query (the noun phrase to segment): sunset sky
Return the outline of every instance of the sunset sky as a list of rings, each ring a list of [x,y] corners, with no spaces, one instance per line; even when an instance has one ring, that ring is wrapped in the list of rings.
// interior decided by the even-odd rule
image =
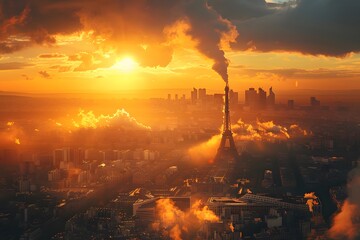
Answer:
[[[232,87],[236,89],[244,89],[250,87],[273,87],[280,90],[307,89],[335,90],[340,89],[360,89],[360,0],[297,0],[292,1],[238,0],[102,0],[95,1],[81,0],[0,0],[0,91],[9,91],[39,93],[76,93],[111,92],[129,89],[165,89],[203,87],[210,89],[222,89],[227,76]]]

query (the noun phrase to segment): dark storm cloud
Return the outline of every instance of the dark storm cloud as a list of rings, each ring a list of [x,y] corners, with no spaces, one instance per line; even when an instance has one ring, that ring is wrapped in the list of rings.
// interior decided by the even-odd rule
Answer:
[[[68,34],[81,29],[81,24],[77,12],[79,9],[79,4],[74,4],[69,0],[62,1],[56,0],[51,1],[45,0],[20,0],[16,1],[10,0],[0,0],[0,53],[9,53],[20,50],[25,47],[30,46],[35,43],[38,44],[51,45],[56,43],[55,34]],[[81,1],[73,1],[77,3]],[[20,41],[17,39],[23,39]]]
[[[7,54],[18,51],[24,48],[32,45],[30,41],[24,41],[10,40],[12,41],[7,41],[1,42],[0,40],[0,53],[3,54]],[[0,39],[1,41],[1,37]]]
[[[275,75],[282,79],[326,79],[324,80],[333,79],[356,78],[360,77],[360,71],[349,70],[331,69],[327,69],[323,68],[311,70],[299,69],[294,68],[274,69],[258,69],[240,68],[244,73],[251,76],[255,76],[258,74],[262,74]]]
[[[240,34],[237,39],[237,43],[232,46],[239,50],[254,49],[258,51],[272,51],[276,50],[285,51],[294,51],[306,54],[335,56],[340,57],[352,52],[360,52],[360,1],[356,0],[300,0],[295,7],[291,7],[279,10],[276,13],[242,22],[235,23]]]
[[[214,8],[218,12],[225,18],[233,20],[245,20],[253,18],[261,17],[275,12],[276,10],[271,7],[272,5],[267,4],[265,0],[208,0],[209,5]],[[274,5],[277,6],[279,5]]]

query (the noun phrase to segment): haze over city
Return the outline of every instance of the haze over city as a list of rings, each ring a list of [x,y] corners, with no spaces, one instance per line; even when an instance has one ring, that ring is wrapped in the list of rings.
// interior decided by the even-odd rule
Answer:
[[[360,239],[360,198],[358,192],[360,177],[360,31],[360,2],[353,0],[142,0],[135,1],[117,0],[89,1],[81,0],[0,0],[0,239],[297,239]]]

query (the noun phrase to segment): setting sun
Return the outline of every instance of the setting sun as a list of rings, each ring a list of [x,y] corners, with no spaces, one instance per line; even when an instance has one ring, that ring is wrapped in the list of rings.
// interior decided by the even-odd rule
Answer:
[[[118,69],[122,72],[128,73],[134,71],[138,65],[138,63],[132,58],[130,57],[126,57],[122,59],[114,65],[114,68]]]

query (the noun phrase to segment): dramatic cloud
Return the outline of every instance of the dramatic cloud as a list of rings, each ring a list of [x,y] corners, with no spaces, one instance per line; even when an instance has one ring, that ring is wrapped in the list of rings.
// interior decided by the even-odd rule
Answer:
[[[191,36],[196,43],[196,48],[203,54],[214,61],[213,69],[220,74],[223,79],[227,82],[227,71],[228,61],[225,57],[221,45],[225,45],[234,40],[237,35],[236,30],[229,21],[222,18],[215,10],[208,6],[206,0],[170,1],[164,1],[157,0],[153,1],[108,1],[100,6],[96,4],[88,4],[80,13],[81,18],[85,28],[94,30],[93,36],[102,38],[105,45],[110,46],[116,51],[117,55],[123,55],[130,52],[144,66],[165,66],[171,61],[172,57],[171,39],[168,37],[174,38],[179,33],[175,31],[172,35],[164,34],[164,30],[172,26],[182,26],[177,22],[181,21],[190,26],[185,30],[187,35]],[[184,29],[175,29],[182,32]],[[113,14],[115,9],[118,14]]]
[[[292,138],[307,136],[309,133],[305,130],[295,124],[291,125],[287,127],[276,124],[272,121],[264,122],[257,120],[255,124],[244,123],[241,119],[237,123],[232,126],[233,131],[235,135],[234,136],[235,139],[240,141],[244,140],[259,141],[272,141],[275,139],[282,139],[284,140]]]
[[[110,115],[102,115],[96,116],[92,111],[86,112],[82,110],[78,113],[79,120],[73,120],[73,125],[77,128],[94,128],[92,129],[100,128],[104,128],[115,127],[113,128],[121,127],[125,129],[131,129],[138,128],[148,130],[152,129],[151,128],[139,122],[126,111],[123,109],[118,109],[114,114]]]
[[[307,131],[303,129],[296,124],[293,124],[288,127],[286,127],[276,124],[272,121],[264,122],[257,120],[255,124],[251,124],[243,122],[242,120],[238,120],[237,123],[232,125],[233,137],[235,141],[274,141],[275,139],[279,139],[286,140],[291,138],[302,137],[309,135]],[[188,151],[188,153],[192,161],[203,163],[204,162],[213,163],[214,157],[220,144],[222,133],[213,136],[208,140],[190,148]]]
[[[33,44],[40,44],[51,45],[57,42],[55,36],[57,34],[67,34],[72,33],[81,29],[80,19],[77,15],[81,1],[73,1],[69,0],[61,1],[33,0],[16,1],[8,0],[2,0],[0,3],[0,53],[8,53],[19,50],[25,47],[31,46]]]
[[[240,35],[237,39],[237,43],[233,45],[234,48],[242,50],[251,49],[258,51],[294,51],[306,54],[336,56],[341,57],[352,52],[360,52],[360,35],[359,28],[360,16],[358,13],[360,10],[360,2],[356,0],[348,0],[344,1],[332,0],[301,0],[296,2],[296,6],[281,9],[272,14],[242,22],[232,22],[236,25]]]
[[[275,13],[275,10],[271,7],[272,5],[267,4],[265,0],[208,0],[209,5],[215,9],[222,16],[227,19],[236,20],[248,20],[248,19],[261,17],[270,14]]]
[[[70,114],[66,117],[61,119],[47,119],[36,124],[24,124],[20,122],[9,121],[4,123],[0,123],[0,145],[13,147],[21,144],[21,147],[25,148],[32,145],[37,147],[37,144],[54,144],[58,145],[62,143],[67,142],[86,145],[87,144],[96,144],[98,145],[100,141],[112,142],[117,145],[120,135],[135,131],[149,132],[151,128],[140,122],[123,109],[119,109],[112,114],[106,115],[102,114],[96,115],[91,111],[86,112],[82,110],[76,115]]]
[[[213,69],[226,81],[229,62],[224,53],[231,46],[233,50],[280,51],[292,51],[315,55],[344,56],[352,52],[360,52],[360,34],[358,30],[360,19],[360,2],[356,0],[300,0],[283,3],[268,3],[264,0],[144,0],[134,1],[122,0],[116,1],[110,0],[96,1],[74,0],[53,1],[49,0],[26,0],[20,1],[0,0],[0,54],[11,53],[36,44],[48,46],[56,45],[58,37],[78,33],[87,33],[82,36],[94,43],[94,52],[80,52],[74,61],[79,61],[79,66],[74,68],[74,71],[87,71],[111,66],[124,56],[131,55],[141,66],[158,67],[167,66],[171,61],[175,45],[174,40],[184,33],[191,40],[198,51],[213,61]],[[39,58],[61,58],[63,54],[41,54]]]
[[[166,66],[172,59],[173,46],[171,44],[171,40],[165,30],[181,21],[190,26],[185,33],[196,42],[197,49],[203,54],[214,61],[213,69],[226,81],[228,61],[224,55],[223,47],[234,41],[237,35],[235,27],[227,20],[223,18],[203,0],[171,1],[156,0],[126,1],[113,1],[109,0],[99,1],[68,0],[62,1],[36,0],[30,0],[18,2],[3,0],[0,4],[0,32],[0,53],[9,53],[34,44],[51,45],[56,44],[56,35],[64,35],[83,31],[87,31],[98,49],[104,52],[110,52],[115,55],[107,59],[100,59],[96,56],[94,61],[91,53],[81,53],[77,60],[82,62],[79,67],[75,68],[75,71],[84,71],[113,65],[117,58],[127,54],[134,56],[141,65],[153,67],[160,66]],[[55,57],[49,55],[41,57]]]

